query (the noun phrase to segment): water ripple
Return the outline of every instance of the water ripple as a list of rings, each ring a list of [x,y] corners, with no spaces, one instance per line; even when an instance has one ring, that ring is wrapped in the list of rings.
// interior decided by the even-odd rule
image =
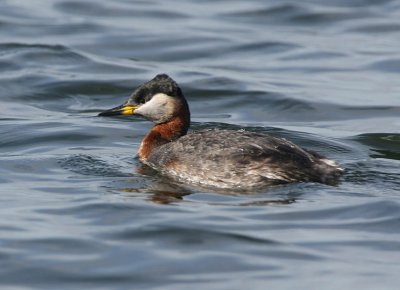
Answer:
[[[399,214],[399,125],[400,106],[398,73],[400,69],[399,41],[400,7],[397,1],[350,0],[266,1],[145,1],[47,0],[43,1],[3,1],[0,5],[0,135],[0,264],[0,288],[21,289],[86,289],[90,288],[109,289],[266,289],[315,289],[323,285],[327,289],[394,289],[398,288]],[[191,106],[192,130],[215,127],[260,132],[282,137],[336,160],[345,168],[345,175],[336,186],[310,183],[281,185],[250,193],[217,192],[175,183],[141,164],[135,156],[142,138],[151,127],[150,122],[137,118],[98,118],[97,112],[123,103],[137,85],[162,72],[170,74],[180,85]]]

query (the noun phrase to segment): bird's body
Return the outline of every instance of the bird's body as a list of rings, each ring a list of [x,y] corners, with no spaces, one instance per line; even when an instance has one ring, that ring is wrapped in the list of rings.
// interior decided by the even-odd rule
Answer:
[[[343,170],[333,161],[325,158],[314,152],[308,151],[285,139],[243,130],[233,130],[211,129],[197,131],[186,134],[190,124],[190,114],[188,105],[178,85],[166,75],[159,75],[153,79],[137,89],[127,103],[122,106],[104,112],[99,115],[112,115],[121,114],[125,115],[138,114],[155,122],[155,126],[142,141],[139,151],[139,157],[142,162],[159,171],[163,174],[180,181],[216,188],[245,189],[258,188],[277,183],[298,182],[305,182],[312,181],[316,182],[329,183],[338,178]]]
[[[271,184],[301,181],[327,182],[336,176],[335,169],[330,162],[315,153],[306,151],[284,139],[274,137],[264,134],[240,130],[240,131],[213,129],[192,132],[179,138],[173,142],[169,142],[155,148],[144,162],[148,165],[167,175],[183,181],[189,181],[196,184],[221,188],[256,188]]]

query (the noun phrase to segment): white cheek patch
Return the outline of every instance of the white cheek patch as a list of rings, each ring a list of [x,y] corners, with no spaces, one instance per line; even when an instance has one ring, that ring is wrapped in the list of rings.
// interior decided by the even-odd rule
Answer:
[[[139,114],[152,120],[156,122],[163,122],[167,120],[173,116],[175,100],[172,97],[162,93],[160,93],[153,96],[152,99],[141,106],[137,109],[135,111],[136,114]]]
[[[137,109],[136,110],[137,113],[144,114],[151,112],[159,108],[161,108],[167,105],[169,96],[164,94],[157,94],[153,96],[151,100],[142,105]]]

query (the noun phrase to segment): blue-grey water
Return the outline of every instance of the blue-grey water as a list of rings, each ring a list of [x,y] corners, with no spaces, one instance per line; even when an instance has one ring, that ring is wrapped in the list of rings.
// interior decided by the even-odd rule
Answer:
[[[231,1],[158,0],[144,1],[2,0],[0,8],[0,289],[350,289],[399,289],[400,250],[400,1],[345,0]],[[193,129],[212,127],[255,130],[281,136],[338,161],[346,170],[338,186],[309,183],[274,186],[254,194],[233,195],[179,187],[163,177],[143,169],[135,156],[142,137],[152,127],[149,122],[136,118],[99,118],[96,113],[122,103],[136,86],[162,72],[167,73],[180,84],[191,106]]]

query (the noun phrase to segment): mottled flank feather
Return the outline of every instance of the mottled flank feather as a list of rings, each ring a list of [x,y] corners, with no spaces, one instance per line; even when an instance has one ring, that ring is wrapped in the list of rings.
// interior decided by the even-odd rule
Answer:
[[[327,183],[336,180],[342,171],[334,161],[323,158],[319,155],[305,150],[285,139],[253,132],[213,129],[208,129],[191,133],[180,138],[173,142],[167,143],[154,149],[145,163],[172,177],[198,184],[223,188],[238,188],[261,187],[271,184],[299,181],[311,181]]]

